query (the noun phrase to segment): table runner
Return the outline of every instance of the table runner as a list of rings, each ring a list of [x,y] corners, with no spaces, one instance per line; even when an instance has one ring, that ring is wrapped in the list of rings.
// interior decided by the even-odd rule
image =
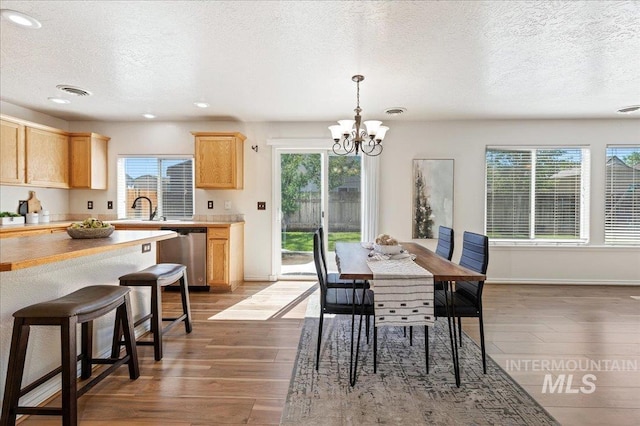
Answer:
[[[368,260],[367,263],[373,274],[374,279],[370,281],[371,288],[374,292],[376,326],[383,325],[403,326],[424,325],[432,326],[434,322],[434,312],[433,305],[434,295],[433,276],[430,272],[416,264],[411,258],[407,258],[396,260],[387,260],[375,257]]]

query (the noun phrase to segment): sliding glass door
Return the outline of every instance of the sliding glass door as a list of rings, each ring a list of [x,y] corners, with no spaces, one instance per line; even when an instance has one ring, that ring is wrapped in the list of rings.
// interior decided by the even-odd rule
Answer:
[[[328,155],[328,207],[325,227],[328,241],[325,241],[325,246],[330,253],[327,260],[336,258],[333,254],[336,241],[361,241],[362,222],[361,218],[362,182],[362,165],[360,156],[344,156]]]
[[[315,277],[316,273],[312,255],[313,247],[313,233],[322,225],[325,230],[325,245],[328,251],[327,261],[329,270],[336,270],[333,253],[335,241],[361,241],[361,158],[352,156],[344,157],[331,154],[325,150],[277,150],[278,187],[279,237],[278,258],[274,261],[278,277]]]
[[[323,153],[281,152],[279,161],[280,171],[280,239],[281,245],[280,256],[281,264],[280,275],[286,276],[307,275],[313,276],[315,272],[312,255],[313,245],[313,233],[322,224],[323,204],[322,175]]]

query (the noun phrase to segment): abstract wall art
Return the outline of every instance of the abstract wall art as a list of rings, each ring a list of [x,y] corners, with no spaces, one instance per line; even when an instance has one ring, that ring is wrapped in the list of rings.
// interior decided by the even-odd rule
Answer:
[[[453,227],[453,205],[454,159],[431,160],[427,159],[413,159],[413,222],[412,239],[428,239],[437,238],[439,226]]]

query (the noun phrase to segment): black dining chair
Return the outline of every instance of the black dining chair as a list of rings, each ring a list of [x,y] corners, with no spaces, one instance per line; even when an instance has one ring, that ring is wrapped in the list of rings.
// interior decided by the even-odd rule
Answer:
[[[447,227],[443,226],[439,226],[438,239],[436,250],[436,254],[450,261],[452,257],[454,249],[454,232],[452,228]],[[446,283],[440,282],[435,282],[435,290],[443,290]]]
[[[438,239],[436,250],[436,254],[448,260],[452,259],[454,248],[454,232],[452,228],[447,227],[443,226],[439,226]]]
[[[375,326],[374,303],[374,297],[373,293],[370,289],[360,288],[346,287],[347,286],[331,288],[327,286],[326,275],[326,270],[322,262],[321,249],[321,240],[319,231],[315,231],[313,238],[314,259],[320,290],[320,312],[316,359],[316,372],[319,366],[320,353],[324,318],[324,314],[345,315],[352,315],[354,311],[354,294],[355,296],[355,303],[358,310],[362,309],[362,313],[366,316],[367,332],[367,340],[368,342],[369,318],[373,316],[374,340],[374,372],[377,365],[377,331]]]
[[[326,257],[326,251],[324,243],[324,231],[322,225],[317,230],[319,235],[320,241],[320,251],[321,259],[324,269],[326,272],[326,283],[328,288],[341,288],[346,287],[351,289],[353,285],[353,280],[345,280],[339,278],[339,273],[332,272],[328,272]],[[364,280],[355,280],[356,286],[359,287],[369,288],[368,282]]]
[[[458,320],[458,329],[460,340],[460,346],[462,346],[462,336],[461,317],[477,317],[479,321],[483,371],[486,375],[486,352],[485,348],[482,303],[482,294],[484,281],[456,281],[454,291],[449,295],[451,312]],[[463,237],[463,248],[459,265],[486,275],[489,257],[488,236],[465,231]],[[434,308],[436,317],[442,317],[447,316],[447,297],[446,290],[436,290]]]

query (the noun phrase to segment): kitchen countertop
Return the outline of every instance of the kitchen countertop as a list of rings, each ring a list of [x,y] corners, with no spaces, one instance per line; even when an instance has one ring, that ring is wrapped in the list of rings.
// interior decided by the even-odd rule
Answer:
[[[14,232],[17,230],[35,230],[42,229],[61,228],[65,228],[71,225],[75,221],[54,221],[54,222],[31,224],[26,224],[4,225],[0,226],[0,233],[10,232]]]
[[[159,229],[163,227],[227,227],[235,224],[244,223],[244,221],[198,221],[176,220],[158,221],[136,220],[121,219],[119,220],[110,220],[104,221],[114,225],[117,229],[121,229],[125,228],[130,229],[134,228],[149,229]],[[13,237],[12,233],[23,234],[32,232],[52,230],[61,230],[67,228],[73,223],[81,221],[68,221],[56,221],[47,223],[29,224],[6,225],[0,226],[0,236],[9,237]]]
[[[10,271],[91,255],[132,246],[174,238],[177,234],[172,231],[147,230],[121,231],[116,230],[108,238],[84,239],[73,239],[65,233],[59,232],[50,234],[0,239],[0,271]]]
[[[138,220],[119,220],[107,221],[116,227],[116,229],[122,226],[131,227],[151,228],[166,227],[227,227],[234,224],[244,223],[244,221],[199,221],[177,220],[158,221]]]

